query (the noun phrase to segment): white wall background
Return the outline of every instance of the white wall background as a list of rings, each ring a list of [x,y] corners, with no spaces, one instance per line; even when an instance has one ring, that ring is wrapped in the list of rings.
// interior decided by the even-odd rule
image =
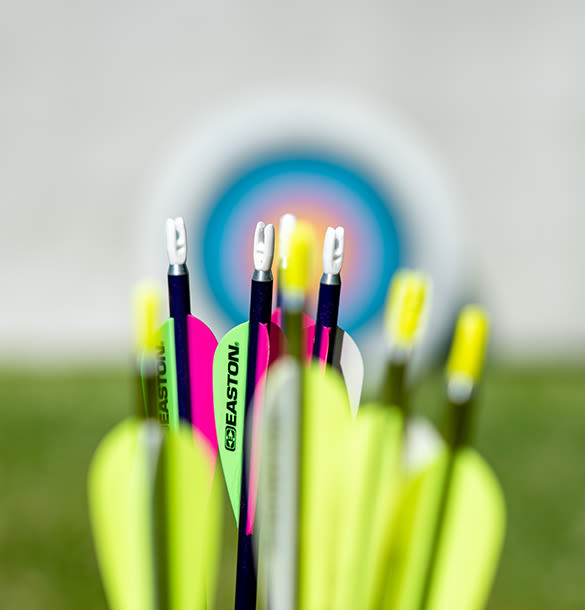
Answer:
[[[0,26],[0,360],[126,355],[131,329],[129,302],[134,238],[132,220],[178,134],[211,110],[261,88],[291,87],[354,94],[380,107],[396,107],[428,140],[457,186],[468,247],[468,264],[496,319],[495,349],[505,355],[585,352],[585,162],[585,3],[575,1],[407,2],[224,2],[52,1],[33,0],[5,5]]]

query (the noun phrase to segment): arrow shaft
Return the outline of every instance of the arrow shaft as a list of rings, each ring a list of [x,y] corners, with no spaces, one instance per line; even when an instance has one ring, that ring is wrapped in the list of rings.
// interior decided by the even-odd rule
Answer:
[[[408,412],[408,398],[406,390],[406,379],[407,367],[406,362],[402,363],[397,363],[390,361],[387,366],[386,372],[380,397],[381,402],[385,405],[398,407],[405,417]]]
[[[338,283],[326,283],[321,280],[319,292],[316,320],[315,340],[313,347],[313,357],[319,359],[321,352],[321,345],[324,327],[330,328],[330,336],[326,359],[328,364],[333,364],[333,360],[335,343],[335,335],[338,323],[338,317],[340,298],[341,284],[338,276],[328,276],[338,279]]]
[[[251,414],[253,409],[254,391],[256,386],[257,368],[258,338],[259,324],[270,324],[273,283],[272,279],[260,280],[252,279],[251,289],[247,366],[246,379],[246,399],[244,413],[244,449],[242,455],[242,467],[237,560],[235,610],[252,610],[256,607],[257,587],[257,576],[254,552],[254,533],[248,533],[246,525],[248,520],[249,504],[249,473],[250,445],[252,435],[247,433],[245,429],[252,421]]]
[[[142,367],[139,365],[136,377],[136,396],[137,400],[136,409],[136,415],[140,418],[148,417],[149,418],[158,419],[157,384],[157,357],[150,353],[144,353],[142,361]]]
[[[283,303],[282,282],[283,282],[281,269],[279,267],[277,274],[277,282],[276,305],[277,308],[283,308]]]
[[[190,380],[189,371],[189,348],[187,324],[187,317],[190,313],[190,303],[189,276],[184,265],[173,265],[169,268],[168,281],[169,307],[170,315],[174,321],[176,364],[177,388],[179,419],[191,423]]]

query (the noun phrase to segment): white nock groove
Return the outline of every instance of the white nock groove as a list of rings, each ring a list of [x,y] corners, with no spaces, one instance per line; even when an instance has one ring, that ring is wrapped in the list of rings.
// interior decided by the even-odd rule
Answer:
[[[186,263],[187,250],[186,233],[184,221],[182,217],[178,217],[175,219],[167,219],[166,224],[167,251],[170,265],[182,265]]]
[[[266,225],[261,221],[256,224],[254,239],[254,265],[256,270],[266,272],[270,271],[272,265],[274,253],[275,232],[272,224]]]
[[[331,275],[339,275],[342,267],[344,254],[344,228],[340,226],[335,229],[328,227],[325,236],[323,250],[323,273]]]

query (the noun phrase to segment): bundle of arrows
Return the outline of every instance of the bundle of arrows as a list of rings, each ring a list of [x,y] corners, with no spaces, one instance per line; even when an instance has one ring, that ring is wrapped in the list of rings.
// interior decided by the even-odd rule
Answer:
[[[465,306],[458,317],[446,370],[444,422],[440,431],[409,409],[408,367],[427,325],[430,302],[430,279],[421,271],[399,270],[392,278],[381,335],[387,344],[385,371],[375,402],[361,402],[364,367],[360,351],[351,336],[338,327],[344,245],[343,227],[326,229],[315,320],[305,312],[311,282],[315,234],[308,224],[287,213],[280,222],[276,306],[273,310],[274,226],[257,223],[254,236],[249,320],[229,331],[219,343],[205,323],[191,315],[185,227],[182,219],[167,220],[169,318],[160,326],[157,292],[145,287],[137,293],[137,402],[135,415],[113,429],[96,450],[89,473],[89,508],[98,561],[107,598],[112,610],[195,610],[215,607],[216,578],[222,559],[222,489],[226,488],[237,529],[235,610],[346,610],[480,610],[486,604],[503,542],[505,511],[501,488],[488,465],[472,446],[476,390],[481,375],[488,332],[487,315],[478,305]],[[220,476],[225,484],[211,485]]]

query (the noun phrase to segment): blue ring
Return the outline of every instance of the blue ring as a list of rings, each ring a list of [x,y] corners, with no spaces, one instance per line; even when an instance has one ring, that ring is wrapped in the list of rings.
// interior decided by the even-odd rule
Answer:
[[[352,169],[339,160],[320,158],[310,154],[294,154],[260,159],[237,172],[235,179],[208,204],[207,219],[193,228],[193,234],[199,236],[200,251],[193,258],[203,262],[204,273],[210,290],[217,302],[233,323],[238,323],[247,319],[247,309],[241,310],[234,299],[228,278],[223,277],[219,265],[220,251],[224,246],[224,230],[225,220],[248,194],[259,186],[276,177],[312,176],[325,177],[341,184],[367,205],[367,210],[375,219],[383,238],[384,250],[381,262],[381,272],[376,280],[372,295],[365,307],[356,315],[345,317],[340,311],[340,322],[350,333],[371,321],[383,308],[389,283],[394,272],[407,259],[402,227],[394,197],[389,193],[382,197],[371,181],[363,178],[365,172]],[[193,266],[197,260],[190,260]],[[356,216],[361,212],[356,209]]]

